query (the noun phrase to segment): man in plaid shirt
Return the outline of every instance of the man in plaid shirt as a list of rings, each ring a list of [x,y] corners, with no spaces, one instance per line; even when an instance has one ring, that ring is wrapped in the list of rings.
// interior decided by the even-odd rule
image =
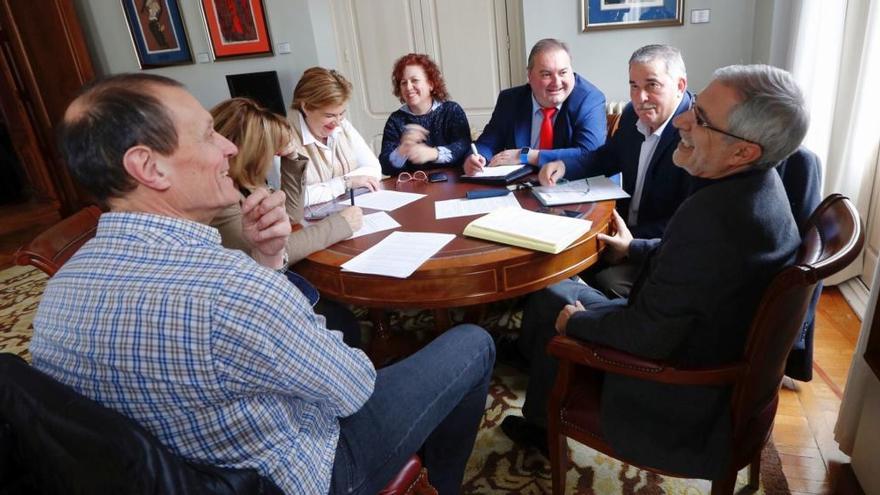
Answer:
[[[49,282],[36,317],[32,352],[35,366],[85,395],[140,422],[176,453],[189,459],[227,467],[254,467],[288,493],[375,493],[386,484],[416,450],[421,452],[432,483],[443,493],[457,493],[483,410],[495,351],[490,337],[479,327],[464,324],[449,331],[414,356],[377,372],[362,351],[346,346],[338,333],[327,329],[306,298],[277,269],[284,269],[284,245],[290,229],[282,192],[259,190],[244,200],[228,176],[228,158],[238,152],[233,144],[215,132],[210,114],[177,81],[149,74],[116,75],[87,87],[66,111],[61,134],[62,148],[73,174],[111,211],[101,216],[97,233]],[[221,247],[218,231],[206,225],[217,212],[236,201],[242,201],[243,229],[255,258]]]

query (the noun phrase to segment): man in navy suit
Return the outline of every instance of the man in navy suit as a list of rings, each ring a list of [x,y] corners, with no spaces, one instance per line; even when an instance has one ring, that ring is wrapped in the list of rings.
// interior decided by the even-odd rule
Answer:
[[[611,176],[622,173],[622,186],[632,199],[617,201],[617,212],[637,238],[662,238],[666,224],[678,207],[691,192],[691,177],[682,169],[673,164],[672,155],[680,139],[678,129],[670,123],[677,116],[690,108],[691,98],[687,91],[687,77],[685,65],[678,49],[667,45],[648,45],[635,50],[629,61],[629,80],[631,101],[623,111],[617,132],[594,154],[583,154],[580,160],[570,163],[555,161],[544,166],[538,175],[542,185],[553,185],[561,177],[571,180],[600,175]],[[593,272],[593,283],[600,289],[611,295],[626,297],[637,274],[638,265],[617,260],[606,260],[613,262],[612,266],[603,265]]]
[[[479,155],[469,155],[463,164],[466,175],[473,175],[486,166],[525,163],[539,167],[554,160],[562,160],[565,164],[580,162],[604,143],[606,134],[605,97],[599,89],[583,78],[573,72],[569,50],[566,44],[556,39],[542,39],[533,46],[528,59],[528,84],[504,90],[499,95],[491,119],[476,142]]]

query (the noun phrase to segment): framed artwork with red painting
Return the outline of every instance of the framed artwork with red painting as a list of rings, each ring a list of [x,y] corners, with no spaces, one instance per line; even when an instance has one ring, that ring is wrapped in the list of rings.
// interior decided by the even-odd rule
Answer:
[[[211,42],[213,52],[216,59],[235,57],[269,55],[273,53],[262,0],[200,0],[205,23]]]

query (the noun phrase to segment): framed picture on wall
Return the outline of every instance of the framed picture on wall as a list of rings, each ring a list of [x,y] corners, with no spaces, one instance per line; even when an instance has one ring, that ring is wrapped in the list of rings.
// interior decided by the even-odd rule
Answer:
[[[262,0],[200,0],[205,23],[211,42],[212,49],[216,59],[245,56],[271,55],[273,53]]]
[[[581,0],[583,20],[582,27],[583,31],[640,27],[679,26],[683,24],[684,0]]]
[[[128,25],[130,35],[138,60],[140,69],[148,69],[171,65],[192,63],[192,56],[179,8],[178,0],[121,0],[122,5]]]

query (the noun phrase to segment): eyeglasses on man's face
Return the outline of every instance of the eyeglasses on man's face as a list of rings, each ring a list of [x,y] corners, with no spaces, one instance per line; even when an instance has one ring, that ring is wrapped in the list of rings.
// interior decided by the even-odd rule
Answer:
[[[402,172],[398,175],[397,180],[398,183],[401,183],[413,181],[418,181],[427,182],[428,180],[427,174],[423,171],[417,171],[412,174],[408,172]]]
[[[693,95],[691,102],[690,111],[692,112],[696,124],[702,127],[742,141],[761,146],[761,144],[752,140],[745,138],[721,129],[710,124],[703,115],[703,111],[697,106],[697,96]]]

